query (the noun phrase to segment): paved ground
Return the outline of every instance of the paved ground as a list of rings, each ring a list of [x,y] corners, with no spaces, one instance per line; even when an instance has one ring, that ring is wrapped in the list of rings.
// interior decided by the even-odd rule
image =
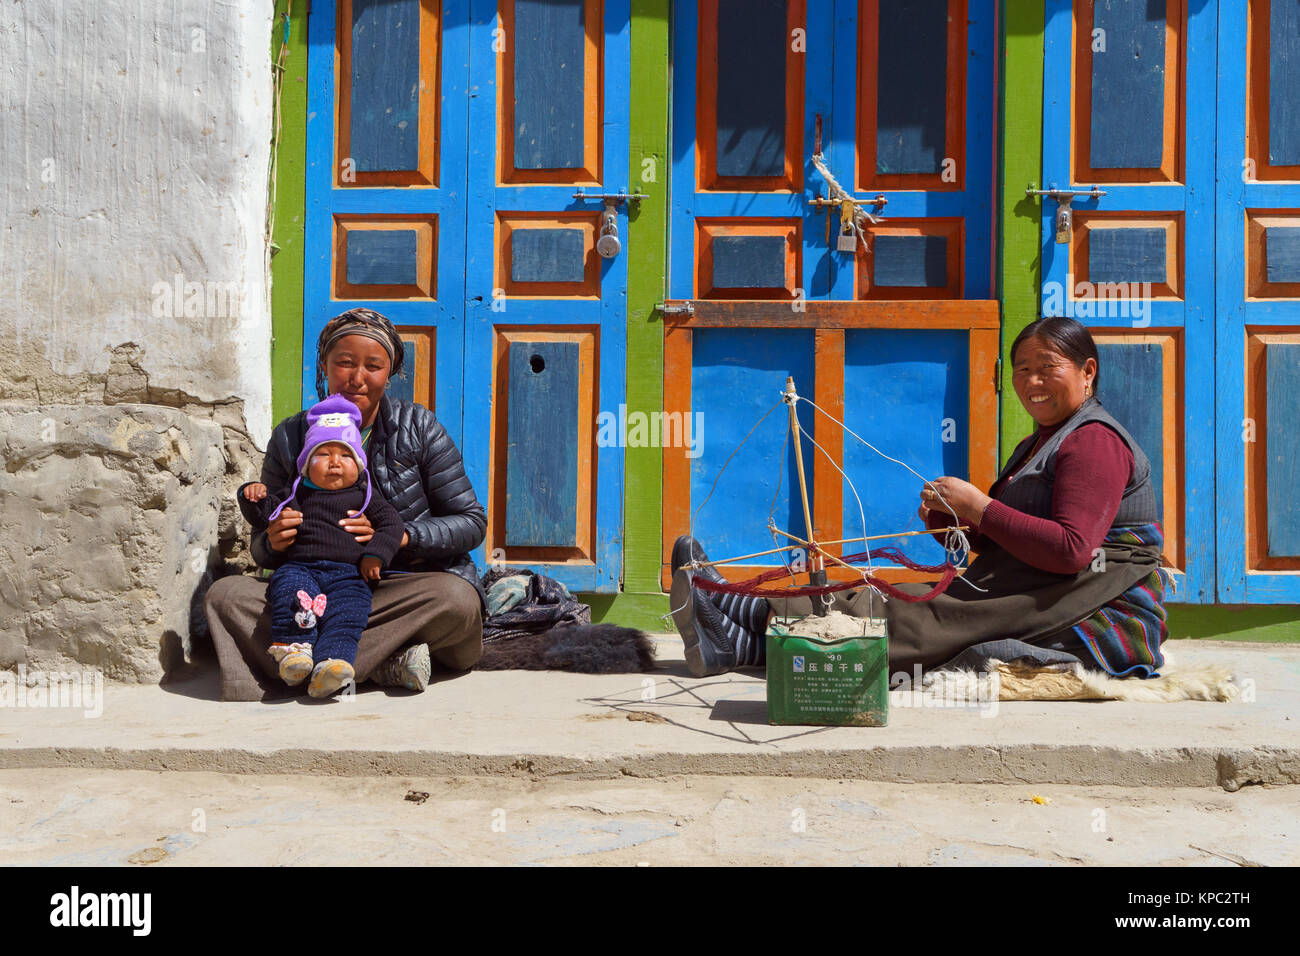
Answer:
[[[893,784],[858,781],[716,776],[592,781],[487,777],[434,778],[293,776],[66,770],[0,771],[0,864],[52,865],[525,864],[685,865],[696,864],[1054,865],[1103,864],[1215,866],[1300,865],[1300,788],[1249,787],[1232,794],[1219,789]],[[429,795],[420,804],[404,798],[413,791]]]
[[[1064,784],[1079,786],[1238,787],[1253,783],[1300,783],[1300,645],[1174,641],[1170,646],[1180,662],[1226,662],[1250,689],[1250,700],[1236,703],[980,702],[961,708],[908,708],[894,701],[886,728],[774,727],[767,723],[762,673],[694,680],[686,673],[678,638],[658,637],[659,669],[649,675],[599,676],[529,672],[477,672],[437,683],[423,694],[368,688],[349,701],[313,702],[304,695],[274,703],[224,703],[217,700],[215,675],[165,686],[107,685],[98,718],[74,708],[0,708],[0,769],[71,768],[354,775],[568,777],[768,776],[925,783]]]

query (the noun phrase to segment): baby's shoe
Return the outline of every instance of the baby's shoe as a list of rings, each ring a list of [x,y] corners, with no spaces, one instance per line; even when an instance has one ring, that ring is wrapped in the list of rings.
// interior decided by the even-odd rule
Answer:
[[[308,688],[309,695],[315,698],[328,697],[354,680],[354,667],[346,661],[335,659],[328,659],[315,665]]]
[[[273,644],[267,651],[279,662],[279,675],[284,682],[290,686],[296,686],[302,683],[312,671],[313,662],[311,645],[301,642],[290,644]]]

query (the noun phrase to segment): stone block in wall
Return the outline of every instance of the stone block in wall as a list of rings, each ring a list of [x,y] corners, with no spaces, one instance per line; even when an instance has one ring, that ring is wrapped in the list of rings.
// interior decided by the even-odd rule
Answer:
[[[0,403],[0,607],[0,669],[21,663],[46,669],[75,665],[100,669],[106,678],[128,681],[156,681],[190,654],[192,609],[215,557],[225,461],[223,428],[166,406],[139,404],[37,406]]]

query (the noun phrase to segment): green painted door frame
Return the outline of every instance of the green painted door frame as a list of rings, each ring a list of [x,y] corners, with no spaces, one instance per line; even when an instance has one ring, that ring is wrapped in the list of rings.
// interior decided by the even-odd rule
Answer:
[[[631,43],[630,186],[649,197],[636,204],[629,221],[628,261],[626,402],[629,418],[638,411],[654,416],[663,408],[663,323],[656,307],[664,298],[667,261],[669,154],[669,0],[631,0]],[[662,469],[662,451],[656,447],[629,447],[625,449],[623,592],[617,595],[583,595],[581,599],[592,606],[593,618],[657,632],[670,626],[659,618],[668,611],[667,597],[660,590]]]
[[[272,335],[270,362],[272,379],[272,421],[276,423],[299,411],[302,355],[307,93],[307,0],[277,0],[272,35],[271,63],[279,94],[274,103],[270,200],[273,209],[270,223]]]

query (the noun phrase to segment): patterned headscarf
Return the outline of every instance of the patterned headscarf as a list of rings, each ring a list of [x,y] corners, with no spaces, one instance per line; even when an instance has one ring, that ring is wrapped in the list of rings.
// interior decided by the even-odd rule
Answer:
[[[325,361],[330,351],[339,339],[347,335],[361,335],[377,341],[385,348],[390,360],[389,381],[401,373],[404,355],[403,342],[389,319],[377,312],[364,308],[354,308],[343,313],[327,322],[318,339],[316,377],[316,387],[318,398],[323,400],[328,395],[326,382]]]

